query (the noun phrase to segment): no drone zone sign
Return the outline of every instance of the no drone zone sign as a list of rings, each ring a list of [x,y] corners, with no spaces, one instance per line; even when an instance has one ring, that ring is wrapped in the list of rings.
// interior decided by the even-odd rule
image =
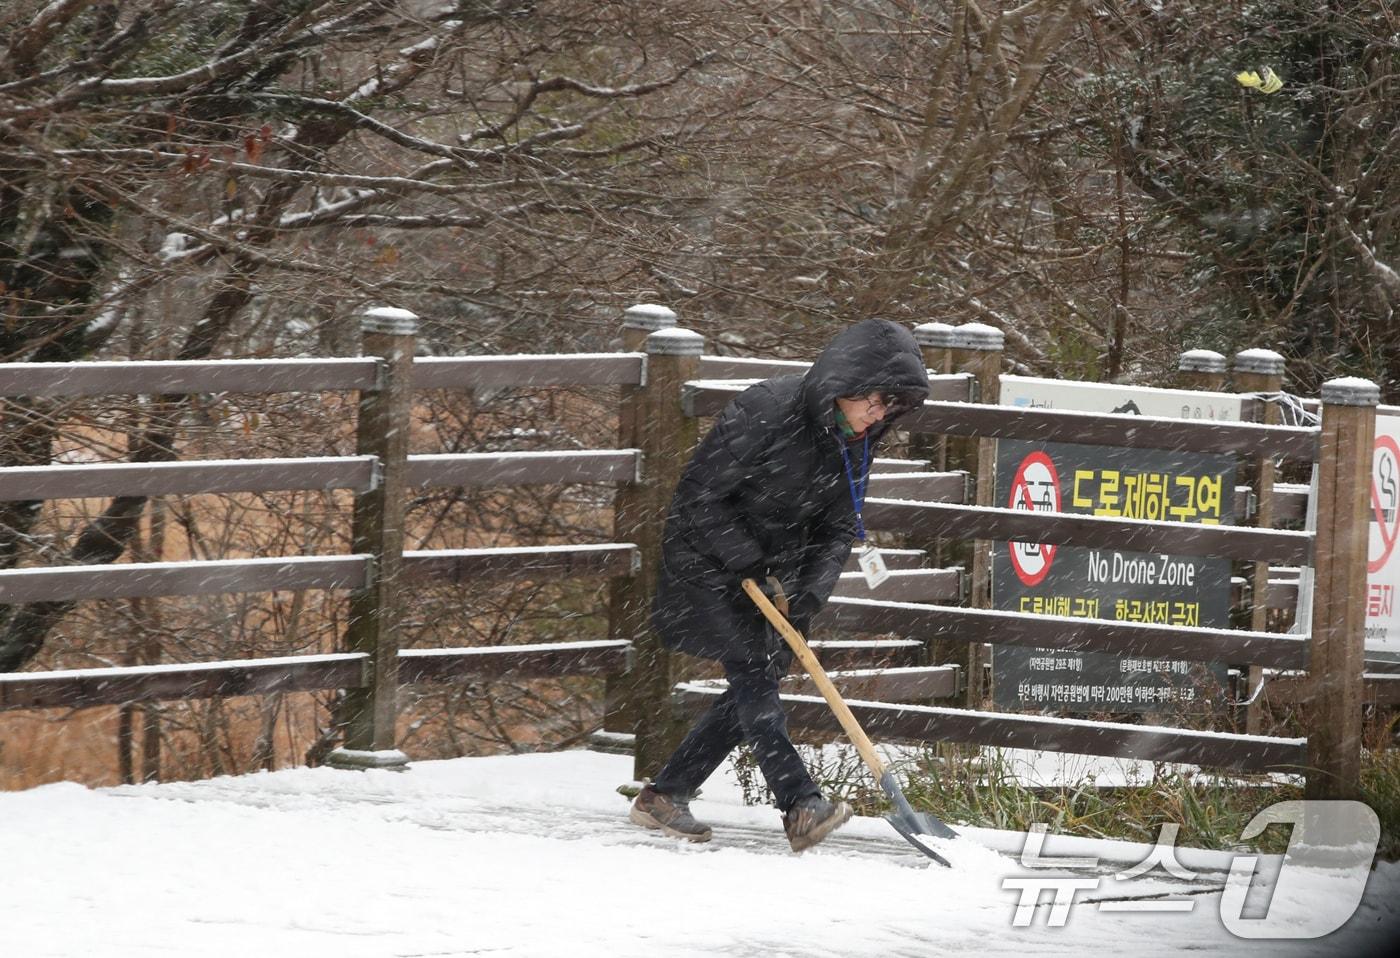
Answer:
[[[1070,648],[1052,619],[1080,619],[1194,628],[1229,628],[1231,561],[1220,557],[1137,552],[1123,548],[1028,541],[997,541],[991,549],[992,608],[1046,619],[1044,647],[994,643],[992,651],[993,695],[997,708],[1077,713],[1172,712],[1209,707],[1219,701],[1229,678],[1224,664],[1179,660],[1146,649],[1129,656]],[[1110,528],[1114,521],[1232,524],[1235,462],[1232,456],[1166,449],[1000,439],[996,443],[995,505],[1023,514],[1093,516]],[[1180,419],[1240,420],[1241,396],[1003,376],[1001,405]],[[1400,570],[1399,542],[1391,564]],[[1043,537],[1048,534],[1032,530],[1023,536]]]
[[[1019,511],[1059,512],[1061,508],[1060,479],[1053,460],[1044,451],[1036,451],[1025,457],[1017,468],[1011,486],[1009,508]],[[1056,545],[1041,543],[1011,542],[1009,546],[1009,558],[1017,577],[1027,586],[1035,586],[1045,579],[1053,562],[1056,550]]]

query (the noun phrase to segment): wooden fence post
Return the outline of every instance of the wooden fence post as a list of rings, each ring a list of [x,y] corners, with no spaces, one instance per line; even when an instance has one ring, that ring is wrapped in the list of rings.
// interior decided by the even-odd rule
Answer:
[[[1249,349],[1237,353],[1234,358],[1233,388],[1238,393],[1279,393],[1282,388],[1285,365],[1284,358],[1277,352],[1265,349]],[[1253,466],[1257,504],[1253,525],[1259,528],[1272,528],[1274,520],[1273,488],[1276,475],[1275,462],[1268,456],[1258,458]],[[1253,562],[1250,630],[1257,632],[1266,631],[1268,623],[1269,562]],[[1246,731],[1250,734],[1261,734],[1263,702],[1253,699],[1262,679],[1262,669],[1258,666],[1248,666],[1242,696],[1250,702],[1246,707]],[[1267,424],[1278,424],[1280,420],[1278,403],[1262,402],[1255,421]]]
[[[697,442],[698,420],[685,414],[681,401],[684,382],[697,378],[705,339],[699,334],[682,328],[657,330],[645,340],[646,376],[641,414],[642,438],[642,477],[640,483],[646,509],[646,520],[638,527],[635,541],[643,560],[637,579],[636,600],[641,604],[625,610],[632,627],[633,663],[629,673],[630,695],[636,707],[634,775],[638,779],[654,776],[678,743],[683,729],[672,706],[672,656],[649,626],[649,614],[655,591],[665,518],[682,471]]]
[[[925,367],[934,375],[949,374],[952,368],[952,350],[954,326],[941,322],[932,322],[917,325],[913,331],[920,348]],[[943,436],[930,433],[913,433],[909,447],[912,458],[928,460],[933,471],[946,471],[948,462],[947,438]],[[960,664],[966,661],[966,644],[934,639],[927,642],[926,659],[930,664]],[[905,537],[905,547],[920,549],[930,558],[934,567],[944,568],[949,541],[940,537],[925,537],[915,534]]]
[[[949,324],[938,322],[929,322],[915,327],[913,333],[920,347],[924,365],[934,375],[943,375],[952,372],[952,350],[954,327]],[[914,434],[910,447],[913,458],[928,459],[934,471],[943,471],[947,465],[946,443],[944,437],[923,433]]]
[[[1184,351],[1179,357],[1178,370],[1178,388],[1192,390],[1218,392],[1224,390],[1226,383],[1227,364],[1224,355],[1214,351],[1203,349]]]
[[[1379,387],[1366,379],[1344,378],[1322,384],[1321,440],[1318,476],[1317,528],[1314,549],[1314,578],[1309,669],[1304,696],[1308,751],[1305,797],[1309,799],[1355,799],[1359,788],[1361,744],[1366,572],[1372,462]]]
[[[418,318],[406,310],[391,308],[368,309],[362,318],[363,354],[383,358],[377,388],[360,392],[357,423],[357,454],[377,456],[377,480],[370,490],[356,494],[353,510],[351,552],[371,556],[366,586],[351,593],[345,645],[347,651],[368,653],[365,686],[347,691],[344,704],[345,730],[344,746],[329,753],[326,763],[339,768],[406,768],[407,756],[396,748],[399,633],[404,612],[399,580],[402,563],[408,451],[412,408],[412,371]]]
[[[650,596],[641,577],[635,575],[614,577],[609,584],[609,639],[632,641],[646,625]],[[614,497],[614,541],[640,543],[645,536],[642,530],[646,523],[663,519],[649,512],[646,492],[638,477],[638,482],[619,484]],[[671,309],[660,305],[640,304],[625,309],[622,331],[622,347],[624,352],[643,352],[648,335],[659,330],[674,328],[678,317]],[[632,735],[640,716],[632,693],[633,685],[629,675],[611,676],[606,681],[603,727],[606,732]],[[644,412],[645,376],[643,384],[621,386],[617,448],[642,449],[646,433]],[[658,561],[659,556],[640,551],[641,570]]]
[[[1000,374],[1004,345],[1004,334],[994,327],[979,322],[954,327],[951,346],[951,371],[971,373],[975,378],[977,386],[976,402],[994,406],[1000,402]],[[976,476],[976,506],[993,506],[996,457],[996,440],[979,438],[949,442],[948,468],[964,469]],[[973,544],[970,566],[970,605],[974,608],[991,609],[991,591],[990,540],[978,540]],[[970,708],[981,708],[989,691],[983,676],[986,654],[980,643],[967,643],[964,663],[967,679],[966,705]]]

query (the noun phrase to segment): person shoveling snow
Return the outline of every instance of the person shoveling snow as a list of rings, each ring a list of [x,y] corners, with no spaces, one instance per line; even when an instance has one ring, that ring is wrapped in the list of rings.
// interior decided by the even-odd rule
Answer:
[[[751,386],[727,405],[683,472],[667,517],[652,623],[666,647],[721,663],[729,688],[702,717],[633,804],[629,816],[637,824],[695,842],[709,841],[713,831],[691,815],[688,802],[737,745],[748,743],[780,812],[791,848],[799,852],[818,843],[851,818],[851,806],[824,798],[791,742],[777,688],[793,662],[793,652],[740,585],[751,578],[793,626],[803,633],[828,599],[857,539],[864,542],[861,509],[874,448],[899,416],[922,404],[930,388],[919,347],[907,328],[872,318],[839,333],[805,374],[778,377]]]

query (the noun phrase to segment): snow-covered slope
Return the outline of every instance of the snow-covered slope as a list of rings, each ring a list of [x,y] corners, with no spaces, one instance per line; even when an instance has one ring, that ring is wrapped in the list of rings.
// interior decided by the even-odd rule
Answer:
[[[200,782],[93,790],[65,783],[0,796],[0,954],[7,956],[297,956],[301,958],[474,955],[513,956],[888,956],[1163,955],[1179,953],[1348,956],[1370,953],[1390,938],[1400,906],[1400,869],[1385,865],[1373,873],[1365,902],[1346,928],[1316,941],[1246,941],[1230,935],[1218,916],[1228,854],[1184,851],[1177,857],[1195,876],[1177,879],[1159,870],[1130,881],[1114,880],[1115,866],[1143,860],[1144,846],[1049,838],[1043,854],[1099,857],[1098,870],[1025,870],[1016,857],[1024,834],[967,829],[952,871],[928,863],[881,821],[856,819],[828,843],[799,857],[788,852],[776,811],[743,806],[728,769],[714,776],[693,809],[716,827],[714,841],[703,847],[678,843],[630,826],[617,786],[630,778],[630,758],[581,751],[416,763],[405,774],[302,769]],[[1078,893],[1063,927],[1047,927],[1050,892],[1029,927],[1012,927],[1019,892],[1002,881],[1031,874],[1075,876],[1100,885]],[[1098,899],[1194,901],[1190,913],[1108,911]]]

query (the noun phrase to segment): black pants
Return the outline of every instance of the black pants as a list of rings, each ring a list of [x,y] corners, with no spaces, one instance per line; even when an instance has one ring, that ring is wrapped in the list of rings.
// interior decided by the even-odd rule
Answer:
[[[786,718],[778,694],[778,680],[786,673],[793,657],[785,648],[770,662],[722,662],[729,682],[729,687],[699,720],[656,777],[652,787],[665,794],[686,797],[694,793],[741,741],[749,744],[779,809],[785,812],[803,797],[821,794],[788,736]]]

